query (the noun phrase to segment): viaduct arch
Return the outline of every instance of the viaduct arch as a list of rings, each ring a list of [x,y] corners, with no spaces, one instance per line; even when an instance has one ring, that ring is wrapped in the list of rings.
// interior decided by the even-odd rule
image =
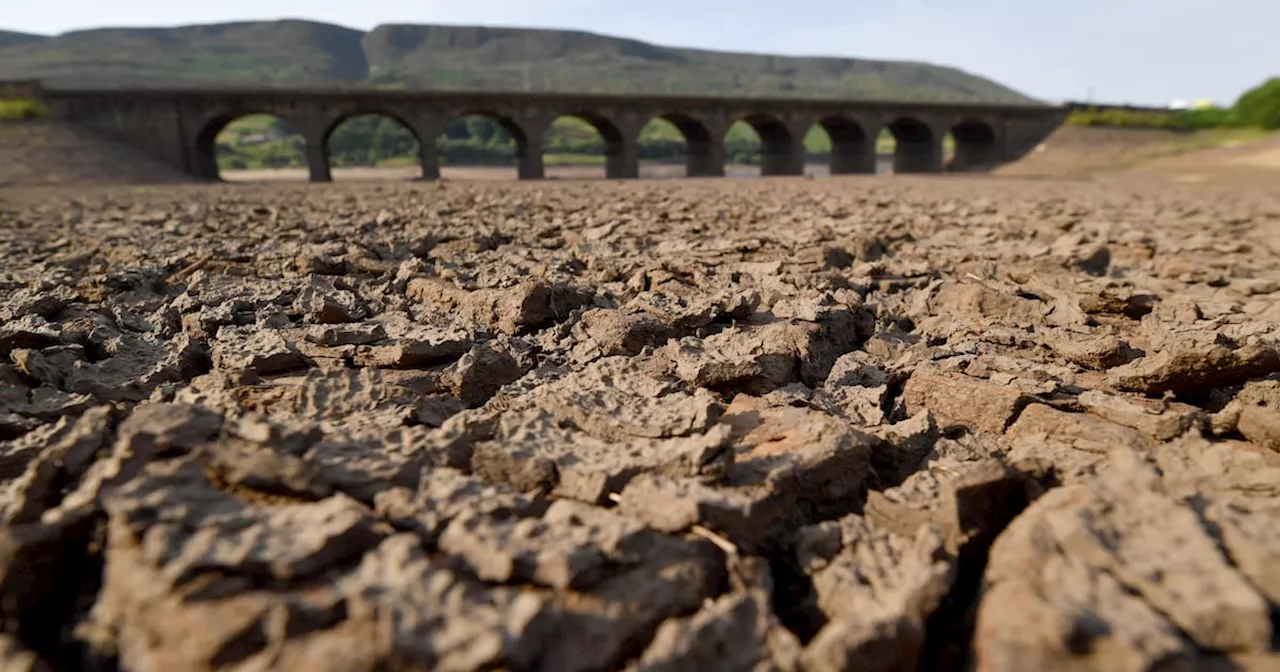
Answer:
[[[762,176],[803,175],[805,134],[815,123],[825,129],[831,140],[831,173],[840,175],[876,172],[876,137],[886,128],[898,139],[893,170],[902,173],[983,170],[1018,158],[1030,151],[1063,122],[1067,109],[1039,104],[1007,105],[944,103],[525,93],[279,90],[41,89],[40,96],[55,118],[109,134],[199,178],[217,179],[215,137],[233,119],[252,114],[271,114],[288,122],[304,139],[310,180],[321,183],[332,179],[326,143],[334,128],[348,118],[371,114],[392,118],[411,131],[418,141],[422,179],[437,179],[440,173],[437,140],[447,123],[462,116],[482,115],[500,124],[516,140],[519,178],[529,180],[545,177],[541,146],[553,120],[564,115],[582,118],[598,130],[605,144],[607,178],[631,179],[639,176],[637,137],[645,124],[658,117],[678,127],[687,145],[686,172],[691,178],[725,175],[724,136],[733,121],[743,120],[755,129],[762,142]],[[949,132],[956,141],[955,157],[944,166],[941,141]]]

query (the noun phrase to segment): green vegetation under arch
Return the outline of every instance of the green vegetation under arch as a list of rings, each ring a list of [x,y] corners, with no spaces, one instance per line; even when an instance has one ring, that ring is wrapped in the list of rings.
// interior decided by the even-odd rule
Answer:
[[[303,141],[284,120],[268,115],[254,115],[235,120],[220,133],[216,141],[219,167],[224,170],[303,167]],[[409,130],[391,118],[371,114],[347,120],[334,129],[327,146],[333,167],[363,166],[404,166],[417,164],[417,141]],[[500,124],[481,116],[467,116],[448,123],[436,143],[442,165],[515,165],[516,142]],[[549,165],[587,165],[604,164],[605,141],[588,121],[568,116],[557,119],[545,137],[544,160]],[[686,155],[686,140],[675,125],[663,119],[653,119],[641,130],[637,142],[642,162],[682,164]],[[761,155],[761,141],[749,124],[739,121],[731,126],[725,137],[725,153],[728,163],[759,165]],[[810,162],[826,162],[832,147],[827,131],[816,125],[809,130],[803,142]],[[877,139],[878,154],[892,154],[895,143],[887,129]],[[953,143],[949,135],[944,142],[944,151],[949,151]]]

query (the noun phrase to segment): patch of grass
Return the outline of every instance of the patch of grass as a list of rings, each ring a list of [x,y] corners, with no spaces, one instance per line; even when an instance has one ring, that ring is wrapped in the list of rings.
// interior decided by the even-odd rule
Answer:
[[[47,116],[48,112],[47,108],[35,100],[25,99],[17,100],[0,100],[0,122],[27,121],[41,119]]]
[[[1236,128],[1246,126],[1232,109],[1220,108],[1209,108],[1197,110],[1152,110],[1096,109],[1074,110],[1067,118],[1066,123],[1073,126],[1156,129],[1183,131],[1216,128]]]
[[[418,157],[406,155],[393,157],[380,160],[375,164],[379,167],[392,168],[413,167],[419,165]]]
[[[1066,121],[1066,125],[1087,127],[1138,128],[1167,129],[1183,128],[1174,113],[1112,109],[1099,110],[1094,109],[1071,111]]]
[[[543,156],[544,165],[551,166],[564,166],[571,165],[575,166],[588,165],[603,165],[606,157],[599,155],[562,154],[548,153]]]
[[[1183,152],[1214,148],[1254,142],[1272,137],[1277,134],[1263,129],[1251,127],[1243,128],[1226,128],[1201,130],[1187,137],[1176,140],[1172,145],[1172,150],[1179,153]]]

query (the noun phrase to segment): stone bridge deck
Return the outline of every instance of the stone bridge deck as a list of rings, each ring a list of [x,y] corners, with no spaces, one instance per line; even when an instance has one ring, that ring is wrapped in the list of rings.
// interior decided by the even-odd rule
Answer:
[[[620,179],[639,177],[638,136],[645,124],[656,118],[668,120],[682,132],[687,144],[687,174],[692,177],[724,175],[724,137],[730,125],[740,119],[751,125],[762,139],[762,175],[803,175],[805,133],[817,123],[831,136],[831,174],[875,173],[875,140],[885,127],[897,138],[894,172],[911,173],[984,169],[1019,158],[1038,144],[1065,120],[1066,108],[1038,105],[937,103],[853,100],[734,98],[630,95],[469,92],[416,92],[369,90],[261,90],[127,89],[76,90],[44,88],[40,95],[56,118],[114,136],[198,177],[218,179],[214,139],[231,121],[249,114],[271,114],[287,120],[305,139],[307,161],[313,182],[331,179],[326,139],[341,122],[355,116],[378,113],[401,122],[419,142],[422,177],[432,180],[440,176],[436,140],[447,123],[463,115],[482,115],[502,125],[516,141],[520,179],[543,178],[542,137],[557,117],[577,116],[597,128],[606,144],[606,177]],[[955,157],[944,167],[941,141],[949,132],[956,140]]]

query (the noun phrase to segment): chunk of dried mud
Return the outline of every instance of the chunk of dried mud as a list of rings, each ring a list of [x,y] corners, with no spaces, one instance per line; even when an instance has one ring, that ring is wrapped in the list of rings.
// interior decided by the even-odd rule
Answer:
[[[1005,440],[1009,448],[1009,457],[1014,460],[1033,459],[1051,465],[1057,478],[1063,481],[1072,481],[1093,476],[1099,467],[1103,466],[1113,451],[1135,451],[1146,454],[1155,448],[1155,441],[1137,430],[1090,414],[1065,412],[1043,404],[1032,404],[1025,409],[1005,434]]]
[[[1139,319],[1151,312],[1158,301],[1158,297],[1134,291],[1128,288],[1105,288],[1096,292],[1082,293],[1079,297],[1079,304],[1081,309],[1090,314],[1120,315],[1133,319]]]
[[[185,382],[208,370],[208,354],[205,348],[181,334],[171,341],[158,341],[150,337],[129,336],[120,337],[110,344],[112,357],[91,364],[77,360],[69,371],[65,372],[64,387],[70,392],[90,395],[102,401],[140,401],[149,397],[157,387],[167,383]]]
[[[1257,444],[1280,452],[1280,379],[1248,382],[1232,403],[1239,409],[1235,427],[1244,437]]]
[[[1280,372],[1280,353],[1272,346],[1260,344],[1247,345],[1235,350],[1219,344],[1191,344],[1172,347],[1109,371],[1109,380],[1117,389],[1155,395],[1171,392],[1177,394],[1199,391],[1238,384]]]
[[[453,394],[472,407],[481,405],[494,395],[504,386],[521,378],[529,369],[529,363],[519,361],[503,345],[491,342],[473,347],[445,371],[443,380]]]
[[[212,349],[213,365],[219,369],[249,369],[260,375],[272,375],[305,369],[311,366],[311,362],[297,350],[296,346],[277,331],[242,327],[220,327]]]
[[[54,345],[58,342],[60,335],[60,330],[43,317],[35,314],[26,314],[15,320],[7,320],[0,328],[0,355],[9,355],[14,349],[39,349]]]
[[[830,404],[837,412],[856,424],[863,426],[881,425],[888,420],[888,403],[890,396],[890,383],[894,382],[894,376],[889,373],[875,356],[863,351],[854,351],[838,358],[820,389],[820,405]]]
[[[109,453],[100,457],[85,471],[84,475],[55,508],[47,510],[41,518],[46,523],[55,523],[61,520],[73,520],[98,510],[106,493],[129,482],[139,474],[154,460],[189,454],[217,438],[223,429],[224,419],[221,415],[203,408],[181,404],[145,404],[135,408],[132,413],[121,421]]]
[[[681,330],[643,312],[630,312],[618,309],[593,308],[583,312],[581,319],[573,328],[574,342],[574,353],[578,361],[587,362],[597,358],[622,355],[634,356],[640,354],[645,348],[658,347],[666,343],[668,339],[681,335]]]
[[[1202,425],[1205,419],[1203,411],[1196,407],[1176,402],[1140,399],[1108,394],[1094,389],[1078,395],[1079,402],[1089,412],[1109,421],[1132,428],[1157,441],[1168,441]]]
[[[871,456],[878,441],[825,414],[798,407],[772,407],[760,399],[741,396],[733,401],[722,422],[732,429],[729,445],[734,452],[733,472],[725,481],[714,483],[654,473],[633,479],[622,492],[618,509],[656,529],[672,532],[686,530],[696,524],[718,532],[750,553],[783,524],[811,519],[826,511],[847,510],[861,500],[869,476]]]
[[[365,345],[385,339],[387,335],[385,328],[381,324],[373,323],[360,323],[356,324],[315,324],[308,328],[305,336],[308,341],[324,346],[331,347],[349,345]]]
[[[1031,399],[1016,388],[958,374],[952,374],[926,368],[917,368],[905,385],[903,396],[907,412],[913,415],[923,410],[930,410],[943,428],[958,425],[986,434],[999,435],[1010,425]]]
[[[861,516],[853,515],[800,530],[797,547],[798,562],[812,578],[818,606],[829,619],[801,656],[806,670],[893,670],[917,668],[925,642],[925,622],[950,589],[955,573],[954,561],[945,550],[943,537],[933,526],[921,526],[913,536],[906,538],[871,527]]]
[[[357,434],[333,434],[309,447],[301,457],[304,462],[314,469],[318,480],[336,490],[365,503],[372,503],[379,492],[389,487],[412,487],[418,483],[421,471],[433,462],[428,449],[428,431],[421,427],[393,427]]]
[[[465,330],[450,326],[432,326],[415,324],[405,316],[394,314],[382,322],[389,338],[385,341],[376,341],[371,344],[359,346],[353,359],[356,366],[396,368],[417,368],[455,360],[472,347],[472,337]]]
[[[1107,335],[1084,337],[1062,335],[1048,339],[1048,344],[1057,353],[1071,362],[1086,369],[1101,371],[1123,365],[1139,357],[1141,353],[1115,335]]]
[[[714,545],[704,540],[666,539],[644,548],[635,562],[615,567],[604,579],[585,592],[558,594],[556,602],[562,614],[555,636],[545,638],[546,649],[538,665],[539,669],[577,671],[618,668],[650,642],[662,623],[671,618],[695,612],[703,603],[720,592],[726,580],[724,558]],[[583,641],[592,642],[592,646],[583,646]]]
[[[342,283],[335,282],[333,278],[312,275],[307,278],[306,283],[298,293],[293,305],[294,310],[312,324],[337,324],[357,321],[367,316],[369,310],[359,296]]]
[[[460,672],[506,666],[517,669],[534,668],[561,622],[558,611],[548,596],[530,590],[487,588],[440,566],[425,555],[416,536],[404,534],[389,537],[364,557],[359,567],[340,582],[340,592],[346,595],[349,622],[382,624],[378,631],[387,633],[380,638],[375,661],[413,669],[428,669]]]
[[[768,593],[760,588],[728,593],[708,602],[693,616],[670,619],[663,623],[639,660],[627,668],[631,672],[677,672],[688,669],[752,670],[763,669],[798,670],[799,641],[778,622],[771,610]]]
[[[38,521],[45,511],[59,503],[65,487],[78,482],[98,454],[112,439],[111,430],[117,414],[111,406],[91,408],[78,418],[64,417],[53,425],[26,435],[5,448],[3,460],[4,470],[16,472],[13,478],[4,478],[0,486],[0,511],[6,524],[19,525]]]
[[[913,539],[921,527],[930,526],[941,532],[946,552],[954,556],[967,556],[984,551],[1000,531],[1032,501],[1042,493],[1048,476],[1040,464],[1029,461],[1014,468],[988,456],[979,456],[974,459],[943,458],[929,463],[899,486],[882,492],[873,490],[868,493],[864,517],[875,528]]]
[[[413,529],[429,543],[434,544],[438,536],[452,520],[464,515],[476,515],[492,521],[540,516],[546,504],[543,498],[523,494],[501,485],[492,484],[458,470],[442,467],[424,469],[416,489],[405,487],[391,487],[374,494],[374,509],[379,516],[392,522],[400,529]]]
[[[1058,487],[1037,501],[1001,535],[992,549],[985,580],[988,587],[979,607],[975,645],[980,670],[1003,670],[1026,665],[1045,669],[1083,664],[1096,669],[1149,669],[1153,665],[1195,661],[1198,647],[1220,651],[1267,651],[1272,633],[1267,603],[1225,559],[1192,510],[1166,497],[1125,480],[1121,487],[1096,484]]]
[[[666,347],[665,354],[673,360],[676,376],[692,384],[712,388],[729,388],[761,394],[798,380],[811,387],[819,385],[829,374],[837,359],[857,346],[869,334],[870,328],[864,323],[860,312],[821,306],[808,315],[801,311],[801,317],[814,319],[779,319],[763,324],[734,327],[704,338],[687,337]]]
[[[509,411],[500,418],[494,437],[475,445],[470,467],[475,473],[495,482],[506,483],[520,491],[541,490],[585,502],[603,504],[611,493],[620,492],[638,473],[653,472],[713,481],[727,478],[734,464],[729,427],[713,427],[704,434],[666,439],[651,439],[643,437],[603,440],[559,422],[545,410],[522,411]]]
[[[143,557],[171,586],[187,582],[206,572],[225,572],[288,581],[305,578],[374,546],[379,538],[367,509],[341,494],[312,503],[266,506],[248,504],[217,489],[197,463],[187,459],[147,465],[136,479],[110,492],[102,502],[112,521],[112,543],[141,543]],[[119,537],[131,534],[133,540]]]
[[[599,360],[582,371],[540,386],[533,395],[534,402],[562,422],[570,422],[594,437],[604,440],[625,440],[629,438],[668,438],[701,433],[718,419],[722,407],[711,393],[701,388],[686,393],[677,382],[653,375],[630,357],[616,357]]]
[[[647,554],[666,544],[681,543],[645,529],[639,522],[606,510],[567,500],[555,501],[541,518],[497,519],[473,515],[462,515],[453,520],[438,539],[442,550],[464,561],[469,570],[485,581],[499,583],[532,583],[553,588],[583,590],[600,582],[612,566],[636,564]]]
[[[525,280],[511,288],[466,290],[449,281],[436,278],[418,278],[408,282],[406,293],[411,298],[424,303],[441,314],[454,313],[465,320],[486,325],[508,334],[539,329],[567,318],[572,311],[592,302],[593,294],[589,289],[561,283],[551,283],[541,280]]]

